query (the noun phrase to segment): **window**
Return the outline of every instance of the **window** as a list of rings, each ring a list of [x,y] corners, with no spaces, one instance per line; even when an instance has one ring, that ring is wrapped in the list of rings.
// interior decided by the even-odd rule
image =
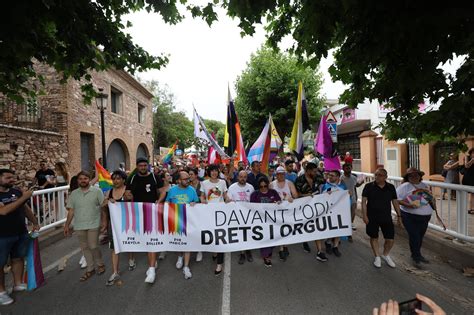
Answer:
[[[361,158],[360,149],[360,142],[359,135],[361,134],[361,130],[360,132],[356,132],[344,134],[341,134],[337,136],[337,141],[338,141],[335,145],[339,154],[343,156],[348,150],[354,159],[359,159]]]
[[[121,100],[122,92],[113,87],[111,87],[111,110],[113,113],[120,114],[122,113],[122,107]]]
[[[140,123],[144,123],[145,121],[145,113],[146,107],[144,105],[140,104],[138,104],[138,122]]]

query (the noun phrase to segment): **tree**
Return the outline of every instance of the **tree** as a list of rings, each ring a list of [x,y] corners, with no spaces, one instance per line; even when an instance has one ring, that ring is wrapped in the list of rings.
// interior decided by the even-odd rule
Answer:
[[[217,18],[212,9],[213,4],[205,6],[187,5],[185,0],[139,0],[126,0],[122,1],[104,0],[93,1],[85,0],[66,1],[62,0],[34,1],[16,0],[2,6],[0,18],[0,92],[9,100],[18,103],[32,102],[40,91],[40,83],[44,83],[44,78],[35,72],[34,63],[39,62],[52,66],[63,75],[64,83],[68,78],[85,79],[83,88],[85,102],[90,102],[95,94],[89,73],[90,70],[102,71],[112,67],[125,70],[132,74],[149,69],[159,69],[167,63],[168,59],[165,55],[153,56],[134,43],[130,35],[123,31],[132,24],[123,20],[124,15],[143,9],[159,13],[165,22],[174,24],[182,20],[183,16],[179,11],[178,5],[187,9],[195,16],[202,16],[209,23]]]
[[[184,112],[180,111],[176,111],[175,104],[175,98],[166,85],[162,86],[156,81],[150,81],[146,82],[141,82],[154,94],[153,103],[153,131],[154,145],[157,150],[161,147],[171,147],[177,139],[179,142],[179,147],[183,149],[191,146],[194,140],[194,125],[186,116]]]
[[[302,80],[305,91],[311,125],[318,121],[323,100],[320,95],[322,80],[321,75],[316,71],[300,63],[294,55],[279,52],[263,45],[256,53],[251,56],[246,68],[238,78],[236,84],[237,96],[235,100],[235,104],[243,135],[244,141],[252,144],[260,135],[270,112],[279,133],[282,138],[290,135],[294,121],[298,90],[298,82]]]
[[[474,134],[474,107],[471,103],[474,99],[474,25],[473,21],[474,3],[467,1],[453,3],[425,1],[367,1],[317,0],[309,1],[299,0],[263,1],[230,1],[225,3],[229,16],[239,17],[243,33],[252,34],[255,26],[265,17],[269,42],[275,47],[286,35],[291,35],[296,42],[292,49],[299,56],[309,56],[309,64],[316,67],[321,57],[326,57],[330,49],[334,49],[335,64],[329,69],[333,79],[342,81],[348,87],[339,100],[354,108],[365,99],[376,100],[393,109],[383,125],[383,133],[390,139],[416,138],[421,142],[436,140],[446,140],[465,135]],[[464,56],[462,63],[454,76],[444,72],[439,66],[447,63],[456,56]],[[433,104],[439,104],[439,108],[425,113],[418,112],[418,104],[426,99]]]
[[[223,146],[224,140],[225,128],[225,124],[219,121],[215,120],[207,119],[203,119],[206,126],[206,127],[210,133],[214,132],[216,139],[220,146]]]

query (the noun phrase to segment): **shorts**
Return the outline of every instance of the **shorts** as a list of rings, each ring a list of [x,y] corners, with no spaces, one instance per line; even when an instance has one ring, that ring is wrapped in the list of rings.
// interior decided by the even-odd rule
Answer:
[[[392,221],[379,221],[372,219],[369,218],[369,222],[366,226],[366,233],[370,238],[374,238],[374,239],[379,237],[379,229],[382,230],[383,235],[385,240],[386,239],[394,239],[394,235],[395,233],[394,229],[394,225]]]
[[[19,235],[13,236],[0,237],[0,268],[6,265],[9,257],[12,259],[20,258],[24,258],[27,254],[28,244],[28,234],[24,233]]]

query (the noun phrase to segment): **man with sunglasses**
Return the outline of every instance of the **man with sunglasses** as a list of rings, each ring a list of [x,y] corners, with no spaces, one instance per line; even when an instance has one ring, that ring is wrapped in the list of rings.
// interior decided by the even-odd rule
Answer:
[[[179,176],[177,182],[178,185],[171,187],[166,198],[166,201],[171,203],[178,204],[189,204],[192,206],[194,206],[196,202],[199,202],[199,198],[195,189],[190,184],[191,179],[187,171],[180,171]],[[190,256],[190,252],[184,252],[184,265],[183,272],[185,279],[190,279],[192,276],[189,266]],[[176,266],[179,270],[183,265],[183,252],[178,256],[178,260]]]

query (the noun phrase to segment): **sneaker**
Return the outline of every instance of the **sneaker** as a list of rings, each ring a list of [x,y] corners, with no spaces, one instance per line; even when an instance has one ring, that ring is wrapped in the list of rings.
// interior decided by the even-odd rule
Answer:
[[[303,248],[304,252],[309,253],[311,252],[311,250],[308,243],[306,242],[303,243]]]
[[[354,226],[356,225],[352,223],[352,230],[355,231],[357,230],[356,226]]]
[[[338,247],[332,247],[332,251],[336,257],[340,257],[342,255],[338,249]]]
[[[421,255],[419,259],[420,261],[421,262],[427,264],[431,263],[429,261],[429,260],[422,256]]]
[[[166,256],[166,252],[160,252],[158,259],[159,260],[164,260]]]
[[[114,285],[116,281],[120,279],[120,278],[119,274],[115,273],[113,273],[109,278],[106,283],[106,286],[110,286]]]
[[[419,260],[413,260],[413,266],[418,269],[422,269],[421,261]]]
[[[381,255],[383,256],[381,256],[387,264],[388,265],[393,268],[397,267],[396,266],[396,265],[392,259],[389,255],[385,256]]]
[[[27,289],[27,284],[23,283],[22,283],[18,285],[13,287],[13,292],[19,292],[26,291]]]
[[[201,262],[203,258],[203,256],[202,252],[198,252],[196,255],[196,262]]]
[[[246,259],[245,254],[240,254],[239,257],[238,264],[242,265],[243,263],[244,265],[245,259]]]
[[[375,257],[375,258],[373,263],[375,267],[380,268],[381,268],[381,258],[382,257],[379,256]]]
[[[83,269],[87,268],[87,262],[84,256],[85,255],[83,255],[80,260],[79,263],[81,267],[81,269]]]
[[[328,259],[325,254],[326,253],[320,252],[318,252],[316,258],[317,260],[322,262],[326,262]]]
[[[183,258],[182,256],[178,256],[178,259],[176,263],[176,267],[177,269],[181,269],[183,266]]]
[[[264,258],[264,263],[265,267],[270,268],[268,267],[272,267],[272,262],[270,258]]]
[[[332,255],[332,244],[330,243],[325,242],[326,253],[330,255],[331,253]]]
[[[186,280],[189,279],[193,278],[192,277],[192,274],[189,267],[188,268],[187,266],[183,268],[183,273]]]
[[[247,261],[249,262],[253,262],[253,259],[251,251],[247,251],[246,253]]]
[[[13,303],[15,301],[6,293],[8,292],[4,292],[0,293],[0,305],[8,305]]]
[[[156,268],[150,267],[149,267],[146,273],[146,277],[145,282],[151,284],[153,284],[155,281],[156,274],[155,269]]]
[[[129,265],[128,270],[131,271],[135,270],[136,268],[136,263],[134,259],[129,259]]]
[[[281,250],[283,251],[279,251],[279,259],[282,261],[286,261],[287,256],[286,255],[285,251]]]

